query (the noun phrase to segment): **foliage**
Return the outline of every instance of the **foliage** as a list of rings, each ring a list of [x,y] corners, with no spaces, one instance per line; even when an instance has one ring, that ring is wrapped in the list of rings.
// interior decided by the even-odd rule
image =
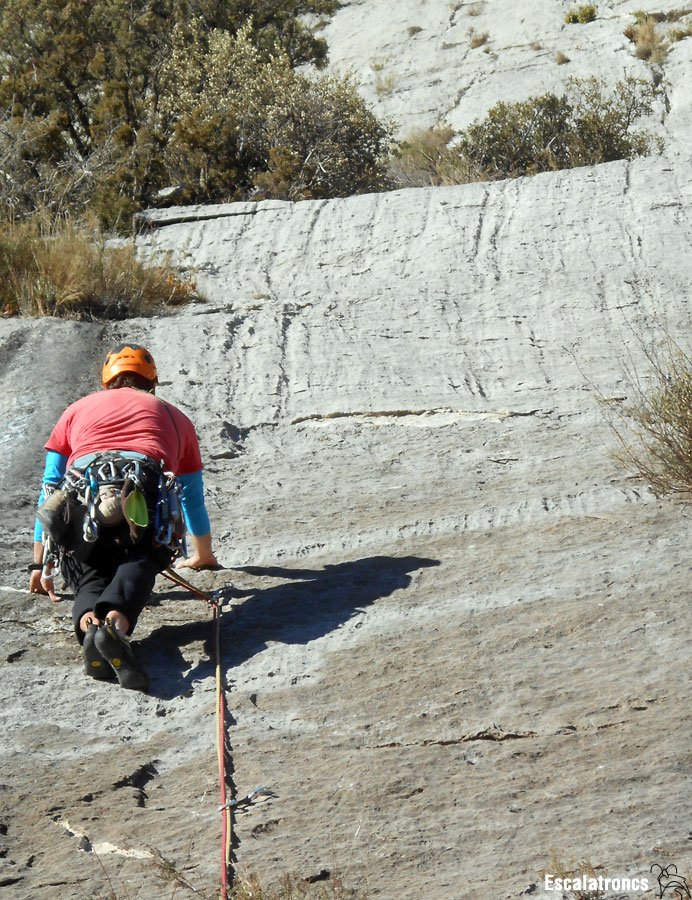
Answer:
[[[350,77],[326,76],[313,80],[301,76],[295,79],[291,89],[281,102],[271,108],[266,120],[265,145],[268,149],[268,165],[255,178],[255,186],[260,195],[289,199],[337,197],[382,190],[389,186],[386,174],[386,155],[391,142],[391,126],[381,122],[367,109]],[[276,166],[276,160],[282,160],[283,166]]]
[[[162,108],[178,118],[164,160],[172,180],[186,185],[185,201],[200,201],[211,196],[221,199],[275,197],[286,199],[325,198],[382,189],[386,185],[384,161],[392,130],[368,111],[351,78],[324,75],[313,77],[294,72],[286,56],[279,52],[266,58],[252,42],[249,25],[234,36],[217,30],[205,34],[199,27],[191,43],[176,45],[164,70],[166,85],[162,98]]]
[[[660,142],[647,132],[634,130],[633,125],[642,117],[651,113],[658,89],[645,80],[628,77],[608,93],[603,83],[596,78],[570,79],[564,96],[549,94],[514,103],[500,102],[491,109],[484,120],[472,124],[463,134],[456,149],[475,166],[486,171],[489,177],[515,177],[539,172],[594,164],[644,155],[661,148]]]
[[[170,32],[176,21],[184,22],[191,6],[205,7],[208,16],[218,15],[223,3],[185,3],[175,0],[152,4],[142,0],[97,0],[91,4],[61,0],[10,0],[3,4],[0,25],[0,103],[10,116],[36,128],[43,119],[48,121],[40,140],[25,145],[22,157],[35,170],[38,184],[42,170],[47,166],[60,171],[63,166],[81,168],[84,182],[98,195],[100,187],[106,196],[113,195],[125,215],[155,188],[151,161],[162,141],[166,125],[157,118],[161,64],[166,55]],[[105,170],[95,177],[91,165],[93,155],[107,160]]]
[[[659,63],[663,61],[667,53],[668,47],[663,36],[656,27],[656,19],[652,16],[637,16],[637,23],[626,28],[624,33],[627,38],[635,44],[635,54],[637,58],[649,61],[653,63]]]
[[[390,160],[389,169],[390,177],[394,185],[401,188],[436,186],[466,183],[483,179],[484,173],[474,169],[450,144],[455,135],[453,129],[447,126],[438,126],[428,129],[420,129],[413,132],[397,145]]]
[[[669,48],[668,42],[674,43],[692,35],[692,22],[684,23],[675,28],[666,28],[666,26],[675,23],[692,16],[692,8],[680,8],[662,12],[634,11],[635,23],[628,26],[623,34],[637,46],[635,52],[638,58],[647,60],[654,63],[661,63],[665,58]],[[663,31],[657,29],[656,25],[662,25]]]
[[[191,281],[180,279],[168,265],[146,266],[138,260],[131,244],[109,247],[85,229],[67,225],[58,230],[50,227],[43,229],[34,221],[17,225],[5,224],[0,231],[0,310],[2,315],[45,316],[79,319],[117,319],[154,314],[197,298],[195,286]]]
[[[677,42],[683,40],[688,37],[692,36],[692,22],[682,27],[671,29],[669,33],[669,37],[672,42]]]
[[[332,16],[339,6],[339,0],[228,0],[218,4],[226,15],[214,21],[204,18],[205,27],[220,27],[235,34],[249,22],[251,26],[251,39],[263,52],[270,53],[279,48],[284,52],[293,68],[306,63],[314,63],[320,69],[326,64],[328,48],[325,40],[317,37],[304,21],[304,16]]]
[[[592,4],[587,4],[574,8],[568,11],[564,20],[566,24],[587,24],[595,20],[597,15],[597,7]]]
[[[314,115],[316,132],[325,132],[316,96],[328,97],[331,121],[339,102],[352,127],[341,130],[341,137],[360,143],[359,128],[367,130],[363,142],[372,146],[371,135],[379,132],[384,147],[388,130],[356,103],[352,82],[310,80],[294,68],[308,62],[322,67],[326,60],[327,46],[306,24],[306,17],[329,15],[339,6],[335,0],[140,0],[5,0],[0,6],[0,163],[4,175],[0,189],[0,218],[25,217],[45,208],[57,219],[67,211],[76,216],[88,208],[95,210],[103,227],[128,229],[133,211],[163,203],[161,191],[170,187],[175,174],[194,175],[193,184],[182,183],[183,193],[197,200],[214,201],[252,194],[256,175],[269,172],[274,157],[290,154],[294,169],[302,169],[305,162],[302,144],[309,143],[307,115]],[[259,122],[265,143],[268,133],[299,130],[277,125],[278,118],[302,120],[303,142],[247,146],[247,115],[236,117],[250,97],[254,123],[258,123],[259,94],[270,100],[267,119]],[[206,57],[210,52],[217,65],[230,52],[238,67],[223,83],[233,94],[211,114],[211,92],[203,86],[212,64]],[[198,107],[176,106],[170,61],[174,54],[180,59],[188,52],[188,84]],[[344,161],[333,167],[337,192],[375,188],[370,175],[344,180]],[[333,195],[329,177],[309,174],[306,195]],[[302,106],[297,94],[302,87],[309,95]],[[339,148],[342,157],[352,152],[349,144]],[[314,165],[330,171],[323,158]],[[268,73],[271,78],[265,89],[260,82]]]
[[[566,141],[569,134],[569,123],[571,107],[565,95],[561,98],[551,93],[525,101],[511,104],[500,102],[491,109],[484,120],[473,124],[467,129],[458,145],[459,152],[493,177],[514,176],[567,167],[569,152]]]
[[[662,12],[647,12],[640,10],[633,12],[637,24],[641,24],[646,19],[652,18],[656,23],[671,22],[676,22],[692,14],[692,8],[679,8]]]
[[[500,102],[491,108],[484,119],[475,122],[458,136],[450,128],[442,126],[414,132],[396,146],[390,161],[390,176],[399,188],[462,183],[535,174],[539,172],[590,165],[648,154],[662,149],[662,141],[652,134],[633,128],[638,120],[651,113],[659,90],[648,81],[628,77],[609,91],[597,78],[568,80],[565,95],[547,94],[514,103]]]
[[[618,438],[620,447],[617,457],[631,472],[649,482],[658,494],[674,493],[692,500],[692,354],[668,338],[663,352],[645,350],[651,369],[650,385],[646,386],[632,370],[628,374],[634,399],[623,411],[613,411],[611,423]]]
[[[639,120],[652,114],[655,102],[663,89],[646,80],[630,76],[617,83],[611,92],[606,93],[604,83],[595,78],[570,80],[570,90],[573,107],[572,121],[574,150],[572,165],[589,165],[620,159],[630,159],[662,150],[662,141],[650,133],[633,129],[633,125]]]
[[[477,33],[474,29],[470,29],[469,36],[469,44],[472,50],[487,44],[489,37],[489,33],[487,32]]]

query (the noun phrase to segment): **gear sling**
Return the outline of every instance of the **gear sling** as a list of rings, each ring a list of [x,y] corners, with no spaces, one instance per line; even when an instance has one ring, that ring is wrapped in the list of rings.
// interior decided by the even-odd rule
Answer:
[[[90,454],[75,461],[59,485],[44,485],[48,498],[38,509],[37,516],[49,538],[45,542],[44,563],[59,558],[69,580],[69,559],[84,561],[90,554],[95,543],[104,532],[117,543],[124,545],[148,544],[160,559],[162,569],[183,551],[185,527],[180,500],[180,485],[174,474],[165,471],[163,461],[159,463],[143,454],[130,451],[110,451]]]

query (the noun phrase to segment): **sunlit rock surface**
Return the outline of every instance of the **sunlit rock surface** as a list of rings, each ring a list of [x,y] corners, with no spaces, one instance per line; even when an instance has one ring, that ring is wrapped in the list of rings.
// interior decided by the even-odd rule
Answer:
[[[690,519],[683,505],[657,498],[611,458],[617,443],[598,398],[623,406],[651,379],[647,353],[670,338],[689,339],[692,226],[688,39],[674,46],[664,67],[671,107],[658,126],[669,142],[665,156],[491,184],[406,191],[326,202],[241,204],[153,212],[139,242],[142,254],[169,253],[197,279],[209,300],[171,316],[112,324],[0,320],[0,462],[3,475],[2,607],[2,885],[16,898],[215,896],[219,853],[211,620],[205,604],[162,580],[136,634],[153,678],[148,697],[85,680],[69,623],[69,600],[57,606],[24,592],[43,443],[63,407],[95,386],[107,346],[129,337],[152,348],[161,375],[160,395],[184,408],[198,425],[218,556],[232,570],[191,576],[201,588],[236,587],[222,617],[223,671],[229,685],[233,779],[240,796],[263,784],[277,795],[236,818],[238,873],[256,871],[268,885],[287,871],[308,879],[325,871],[375,898],[510,898],[535,891],[555,854],[568,867],[585,858],[609,876],[647,876],[653,862],[691,872],[682,761],[687,750]],[[383,4],[347,3],[326,30],[334,66],[354,65],[366,91],[372,60],[389,55],[396,82],[380,106],[408,126],[446,120],[459,128],[496,102],[554,88],[566,74],[650,73],[622,35],[635,4],[611,4],[590,26],[562,26],[567,4],[485,4],[479,17],[446,2]],[[492,54],[466,47],[468,25],[489,32]],[[573,69],[551,62],[557,48],[573,58]]]

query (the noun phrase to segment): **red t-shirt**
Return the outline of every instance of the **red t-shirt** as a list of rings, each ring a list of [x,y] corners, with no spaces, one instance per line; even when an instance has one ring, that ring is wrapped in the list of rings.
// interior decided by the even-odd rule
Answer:
[[[184,413],[151,394],[131,388],[119,388],[97,392],[86,396],[69,406],[59,419],[44,448],[68,456],[68,467],[77,459],[87,454],[99,451],[118,450],[138,451],[158,461],[163,459],[167,470],[177,475],[189,474],[203,469],[198,440],[193,424]]]

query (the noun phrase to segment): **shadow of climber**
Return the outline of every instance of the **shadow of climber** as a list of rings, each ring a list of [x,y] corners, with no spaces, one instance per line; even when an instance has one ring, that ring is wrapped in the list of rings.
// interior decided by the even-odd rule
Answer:
[[[376,556],[326,566],[321,569],[246,566],[234,569],[261,578],[286,579],[288,583],[248,591],[246,600],[232,609],[231,614],[224,617],[224,631],[228,632],[226,663],[237,665],[266,647],[266,642],[305,643],[326,635],[378,600],[410,585],[412,572],[422,568],[440,565],[438,560],[412,556],[400,557]]]
[[[413,556],[399,557],[375,556],[327,566],[317,569],[248,566],[231,569],[264,579],[284,579],[286,583],[265,587],[233,589],[234,596],[246,599],[223,612],[221,641],[224,670],[239,665],[264,649],[269,641],[291,644],[306,643],[328,634],[377,601],[411,585],[411,573],[419,569],[439,565],[439,560]],[[204,652],[211,655],[209,622],[206,618],[181,624],[160,626],[143,640],[152,663],[152,694],[164,698],[189,694],[195,682],[213,674],[213,663],[208,657],[182,675],[187,665],[180,648],[195,641],[204,641]]]

